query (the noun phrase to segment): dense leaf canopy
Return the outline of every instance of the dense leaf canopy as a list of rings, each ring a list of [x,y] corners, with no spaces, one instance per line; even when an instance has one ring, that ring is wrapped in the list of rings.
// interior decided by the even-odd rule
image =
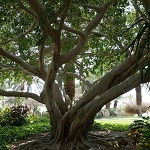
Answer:
[[[12,54],[22,58],[25,62],[30,64],[30,65],[38,68],[39,48],[44,41],[45,47],[45,66],[48,66],[52,58],[54,45],[53,40],[49,37],[43,37],[46,36],[42,31],[44,27],[43,20],[47,18],[52,20],[52,25],[54,29],[58,29],[58,23],[60,19],[58,14],[61,10],[65,2],[60,0],[56,3],[54,0],[50,3],[46,1],[41,1],[44,8],[43,12],[38,16],[40,17],[37,21],[36,14],[32,10],[32,9],[27,2],[22,3],[19,1],[1,1],[0,28],[0,44],[8,51]],[[103,19],[98,25],[91,33],[88,38],[88,41],[82,51],[73,61],[76,67],[76,72],[82,72],[82,74],[88,75],[90,72],[98,75],[103,73],[115,66],[121,60],[125,59],[125,50],[124,46],[130,43],[136,29],[126,33],[120,37],[118,36],[131,25],[135,19],[134,10],[128,11],[129,2],[125,1],[119,1],[114,3],[110,9],[108,10]],[[61,33],[62,45],[62,49],[61,53],[69,51],[75,47],[79,39],[78,35],[72,31],[71,32],[68,30],[74,30],[83,31],[88,24],[95,16],[96,11],[98,11],[98,7],[104,2],[100,1],[91,1],[93,0],[77,1],[76,0],[71,2],[70,8],[67,13],[67,16],[64,23],[64,29]],[[18,82],[23,79],[31,81],[32,78],[27,71],[24,76],[24,69],[17,63],[0,55],[0,65],[3,72],[1,76],[1,84],[3,84],[4,79],[10,78],[10,79]]]

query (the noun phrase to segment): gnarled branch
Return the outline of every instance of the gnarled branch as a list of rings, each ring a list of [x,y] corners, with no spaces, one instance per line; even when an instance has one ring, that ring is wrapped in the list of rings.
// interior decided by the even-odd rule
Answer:
[[[44,103],[37,94],[26,92],[21,92],[11,91],[7,91],[0,89],[0,94],[1,96],[12,97],[24,97],[31,98],[43,104],[44,104]]]
[[[9,52],[4,50],[4,49],[0,47],[0,55],[1,55],[9,59],[14,62],[15,62],[25,69],[26,70],[32,73],[32,74],[36,75],[41,78],[43,78],[39,72],[38,73],[37,69],[28,64],[22,59],[21,58],[16,56],[13,54],[9,53]]]

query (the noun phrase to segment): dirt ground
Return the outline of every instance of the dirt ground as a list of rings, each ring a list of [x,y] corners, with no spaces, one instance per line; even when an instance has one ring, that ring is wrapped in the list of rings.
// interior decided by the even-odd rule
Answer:
[[[132,139],[128,137],[126,132],[115,131],[109,132],[104,131],[101,131],[97,132],[90,132],[89,135],[89,142],[95,142],[99,144],[99,148],[97,150],[99,149],[100,150],[137,150],[134,145]],[[35,135],[34,135],[24,140],[17,141],[11,144],[10,145],[10,150],[47,150],[55,150],[55,148],[52,148],[54,143],[52,142],[54,141],[50,140],[50,133],[43,133]],[[91,150],[95,150],[97,149],[93,148],[88,149]],[[96,140],[92,137],[97,137]],[[69,148],[67,149],[69,150]],[[67,150],[66,148],[65,150]],[[75,148],[74,150],[76,150]]]

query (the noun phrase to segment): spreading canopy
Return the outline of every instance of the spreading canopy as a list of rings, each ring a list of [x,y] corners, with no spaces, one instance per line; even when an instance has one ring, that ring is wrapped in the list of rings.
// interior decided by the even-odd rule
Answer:
[[[150,52],[149,48],[150,34],[149,12],[150,4],[150,0],[132,1],[132,4],[126,0],[119,1],[115,0],[102,1],[96,0],[58,0],[57,2],[54,0],[49,1],[45,0],[28,0],[24,1],[20,0],[7,2],[0,0],[1,5],[0,22],[0,71],[1,75],[0,80],[0,95],[5,96],[12,96],[29,97],[45,104],[50,115],[52,127],[52,135],[57,143],[66,138],[72,140],[77,136],[84,141],[82,137],[86,139],[87,133],[97,112],[107,103],[124,93],[139,85],[150,81]],[[83,81],[88,87],[88,91],[71,107],[68,106],[62,95],[63,86],[62,82],[65,75],[71,75]],[[23,81],[32,82],[36,77],[44,81],[43,90],[40,95],[33,93],[17,91],[7,91],[8,84],[13,84]],[[95,74],[100,78],[92,84],[86,81],[88,75]],[[67,72],[72,65],[74,69],[72,72]]]

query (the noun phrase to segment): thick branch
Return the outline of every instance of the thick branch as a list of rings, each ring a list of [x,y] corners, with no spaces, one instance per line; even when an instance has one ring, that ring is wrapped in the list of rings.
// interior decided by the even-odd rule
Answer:
[[[59,65],[61,66],[63,64],[70,61],[71,60],[77,56],[83,49],[87,41],[88,34],[97,26],[103,17],[108,8],[111,4],[113,2],[109,2],[107,3],[106,3],[101,7],[101,11],[99,12],[98,13],[94,19],[88,24],[83,33],[84,34],[80,34],[83,36],[81,36],[79,41],[76,47],[70,51],[62,55],[60,61]]]
[[[45,46],[44,48],[45,40],[46,37],[44,35],[43,41],[42,39],[39,47],[39,59],[38,63],[39,69],[41,73],[44,77],[45,78],[47,73],[46,72],[44,64],[44,55],[45,57],[44,53],[45,55],[44,50]]]
[[[20,65],[26,70],[30,72],[35,75],[36,75],[41,78],[42,78],[42,77],[36,69],[36,68],[33,67],[22,60],[21,58],[9,53],[8,52],[4,50],[0,47],[0,55],[1,55],[11,60],[12,61],[13,61]]]
[[[30,75],[34,75],[32,73],[27,71],[28,70],[22,70],[24,69],[17,67],[15,67],[11,66],[13,67],[9,67],[1,69],[0,68],[0,72],[11,71],[15,71],[22,72],[23,74]]]
[[[46,28],[45,32],[49,34],[55,43],[57,43],[57,47],[59,44],[59,40],[60,36],[59,38],[60,35],[58,31],[54,29],[53,28],[51,25],[53,23],[57,21],[57,15],[52,18],[48,19],[42,16],[42,14],[44,11],[44,9],[41,3],[37,0],[27,0],[27,1],[30,6],[42,21],[45,26],[45,30]]]
[[[101,95],[96,99],[92,102],[95,106],[95,107],[100,108],[98,107],[103,106],[107,103],[121,95],[126,93],[139,85],[143,83],[150,82],[150,79],[146,78],[143,82],[141,78],[141,74],[139,73],[137,73],[119,84],[118,84],[107,91]],[[100,106],[97,106],[98,105]]]
[[[144,6],[147,13],[150,13],[147,11],[150,11],[150,0],[142,0],[143,6]]]
[[[87,36],[98,24],[102,19],[107,10],[112,3],[110,0],[109,2],[105,3],[101,6],[99,11],[96,16],[87,26],[84,31],[84,32]]]
[[[94,100],[87,104],[79,110],[74,120],[71,125],[70,130],[69,138],[70,137],[74,136],[76,131],[77,131],[79,126],[83,125],[85,120],[91,116],[91,114],[95,113],[96,116],[96,114],[102,106],[103,106],[107,103],[121,95],[131,90],[141,84],[141,78],[140,74],[137,74],[133,76],[119,84],[111,88],[105,92],[97,98],[94,99]]]
[[[79,36],[84,38],[85,36],[85,34],[84,33],[80,31],[67,26],[68,25],[63,25],[63,29],[74,34],[79,35]]]
[[[5,91],[1,89],[0,90],[0,94],[1,96],[12,97],[24,97],[31,98],[39,102],[44,104],[43,100],[42,102],[40,98],[37,94],[32,93],[24,92],[8,91]]]
[[[67,112],[68,108],[66,103],[63,101],[63,97],[61,91],[60,91],[58,86],[55,82],[53,86],[54,86],[53,93],[54,91],[54,98],[57,106],[62,115],[63,115]]]
[[[60,23],[58,31],[59,30],[61,32],[64,22],[65,19],[67,15],[68,10],[72,0],[67,0],[64,5],[63,7],[64,9],[62,14]]]
[[[83,49],[86,43],[87,39],[85,38],[84,38],[80,39],[80,40],[75,48],[74,48],[70,51],[66,53],[61,55],[59,65],[60,66],[70,61],[77,56],[79,52]]]
[[[64,38],[61,40],[61,44],[63,44],[67,42],[77,42],[78,40],[78,38]],[[48,52],[53,50],[57,47],[56,46],[53,42],[53,44],[50,45],[52,46],[46,47],[44,49],[44,54],[48,53]]]
[[[73,117],[79,109],[91,101],[97,96],[100,95],[106,91],[110,88],[111,88],[111,85],[116,86],[113,83],[114,79],[118,76],[120,77],[120,75],[121,75],[128,70],[129,67],[130,69],[130,65],[134,65],[132,64],[136,63],[136,60],[134,55],[133,55],[127,59],[121,64],[116,67],[109,72],[103,77],[102,77],[96,85],[82,97],[76,105],[70,110],[69,111],[67,115],[65,116],[64,116],[67,121],[69,117],[70,119],[70,114],[72,118]],[[118,84],[117,82],[116,84]]]

